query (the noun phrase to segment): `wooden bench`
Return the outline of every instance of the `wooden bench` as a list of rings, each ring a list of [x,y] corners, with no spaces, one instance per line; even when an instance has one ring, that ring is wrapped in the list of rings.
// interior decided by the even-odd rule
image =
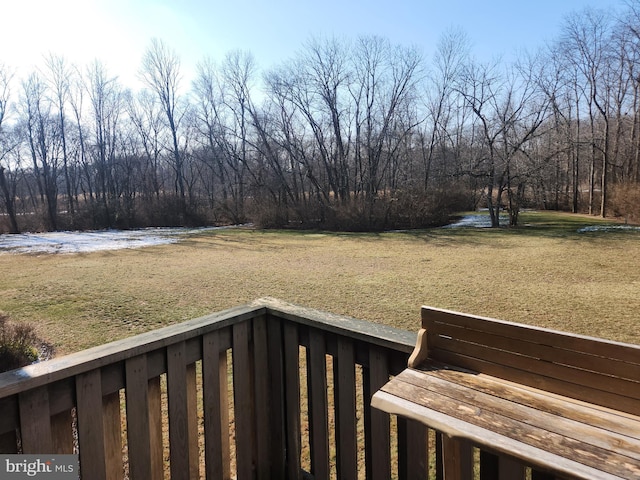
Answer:
[[[372,405],[384,411],[420,421],[442,433],[443,466],[446,480],[471,477],[469,462],[464,461],[469,444],[500,456],[500,478],[524,478],[524,464],[564,478],[613,479],[640,478],[640,346],[625,344],[427,307],[422,307],[422,325],[415,350],[409,360],[409,367],[391,380],[373,396]]]

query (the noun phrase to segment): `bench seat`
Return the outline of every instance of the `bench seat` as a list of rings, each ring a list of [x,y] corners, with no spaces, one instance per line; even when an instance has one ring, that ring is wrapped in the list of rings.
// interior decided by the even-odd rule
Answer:
[[[393,378],[372,397],[372,405],[381,410],[419,421],[443,433],[443,448],[445,475],[449,467],[449,478],[466,478],[460,458],[461,439],[509,459],[517,459],[524,464],[568,478],[601,479],[640,478],[640,417],[635,410],[640,387],[636,373],[640,357],[627,355],[640,352],[637,347],[604,341],[600,353],[594,339],[479,317],[464,316],[453,312],[423,309],[423,327],[411,366]],[[621,347],[618,360],[603,357],[613,345]],[[574,356],[581,359],[593,357],[587,369],[577,368]],[[625,408],[618,409],[615,402],[616,388],[620,389],[620,404]],[[575,345],[583,345],[588,352],[574,350]],[[605,373],[595,371],[597,359]],[[501,473],[500,478],[517,478],[520,474],[512,476]],[[482,339],[485,343],[470,340],[475,337]],[[594,382],[603,375],[607,380]],[[532,351],[543,352],[534,356]]]

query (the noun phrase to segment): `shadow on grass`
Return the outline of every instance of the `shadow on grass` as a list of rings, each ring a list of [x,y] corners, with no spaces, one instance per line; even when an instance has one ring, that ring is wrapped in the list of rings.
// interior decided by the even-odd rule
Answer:
[[[640,229],[619,229],[620,224],[612,220],[561,212],[531,211],[520,214],[520,224],[515,227],[503,225],[497,228],[466,226],[383,232],[335,232],[316,230],[300,230],[290,229],[268,230],[243,228],[206,232],[187,237],[179,243],[204,248],[230,247],[242,250],[254,250],[258,248],[287,248],[277,244],[279,239],[301,240],[305,242],[314,240],[321,241],[325,238],[340,238],[365,242],[404,236],[422,241],[433,246],[448,246],[452,244],[485,245],[495,240],[498,247],[498,241],[520,237],[547,239],[562,239],[575,242],[626,239],[632,236],[640,236]],[[266,240],[273,240],[267,247]],[[474,211],[473,216],[480,215]],[[602,227],[615,227],[610,229]]]

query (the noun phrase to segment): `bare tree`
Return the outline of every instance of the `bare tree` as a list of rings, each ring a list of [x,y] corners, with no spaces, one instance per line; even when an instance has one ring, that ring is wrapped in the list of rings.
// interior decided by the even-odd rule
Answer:
[[[569,59],[579,71],[583,80],[588,87],[586,96],[591,132],[591,158],[589,180],[589,213],[593,214],[595,209],[596,161],[599,155],[601,159],[600,171],[601,175],[600,187],[601,191],[600,213],[602,217],[606,215],[606,207],[608,183],[610,135],[610,123],[611,119],[608,86],[604,78],[608,67],[609,29],[609,19],[606,12],[586,9],[568,17],[564,28],[562,40]],[[603,127],[602,131],[598,132],[600,120]],[[600,136],[602,141],[597,141]]]
[[[46,227],[50,230],[58,230],[58,188],[60,140],[57,121],[51,110],[51,104],[47,99],[45,82],[34,72],[27,79],[22,82],[23,92],[21,103],[23,121],[32,160],[33,170],[35,176],[41,203],[46,206]]]
[[[72,70],[64,58],[50,53],[45,59],[46,71],[46,76],[53,98],[53,102],[58,110],[59,134],[61,142],[63,166],[68,211],[71,217],[71,223],[74,224],[75,210],[73,189],[70,175],[69,158],[67,144],[67,134],[65,108],[69,100]]]
[[[15,177],[12,173],[11,165],[6,160],[9,154],[15,149],[19,142],[15,139],[15,135],[9,133],[3,124],[6,117],[10,99],[10,84],[13,76],[3,64],[0,64],[0,190],[10,224],[10,233],[19,233],[15,206],[16,190],[16,184]]]
[[[94,163],[97,178],[95,183],[104,215],[102,222],[110,228],[114,227],[118,209],[117,180],[114,175],[118,144],[117,139],[120,116],[123,110],[123,90],[116,77],[110,76],[104,64],[96,60],[87,71],[87,80],[86,87],[90,101],[93,125]]]
[[[450,143],[453,136],[451,130],[451,123],[459,109],[461,114],[464,110],[459,108],[455,86],[469,57],[469,41],[465,33],[460,30],[449,30],[439,40],[434,58],[434,68],[429,77],[428,88],[424,95],[426,110],[424,130],[419,133],[420,143],[420,148],[424,171],[423,184],[425,192],[428,188],[436,149],[439,145],[443,156],[446,150],[446,144]],[[450,146],[455,149],[456,140]]]
[[[171,144],[170,148],[173,160],[172,164],[175,174],[175,183],[179,201],[179,207],[184,220],[187,214],[187,206],[185,192],[183,157],[179,139],[181,122],[185,110],[180,103],[180,83],[181,79],[180,66],[180,60],[176,53],[162,41],[154,38],[143,56],[140,74],[141,78],[150,89],[157,95],[165,115],[171,139]]]

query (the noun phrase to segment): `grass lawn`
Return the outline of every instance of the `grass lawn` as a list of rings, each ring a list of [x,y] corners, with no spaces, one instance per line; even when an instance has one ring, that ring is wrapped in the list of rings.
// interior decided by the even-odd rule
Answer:
[[[140,249],[52,255],[0,255],[0,310],[14,319],[34,322],[41,336],[55,345],[60,355],[215,311],[268,295],[299,304],[416,331],[419,326],[419,306],[424,304],[640,344],[640,232],[620,231],[578,233],[578,228],[602,222],[592,217],[530,212],[521,214],[522,227],[514,229],[482,229],[464,228],[376,234],[347,234],[239,229],[214,231],[193,236],[181,243]]]

